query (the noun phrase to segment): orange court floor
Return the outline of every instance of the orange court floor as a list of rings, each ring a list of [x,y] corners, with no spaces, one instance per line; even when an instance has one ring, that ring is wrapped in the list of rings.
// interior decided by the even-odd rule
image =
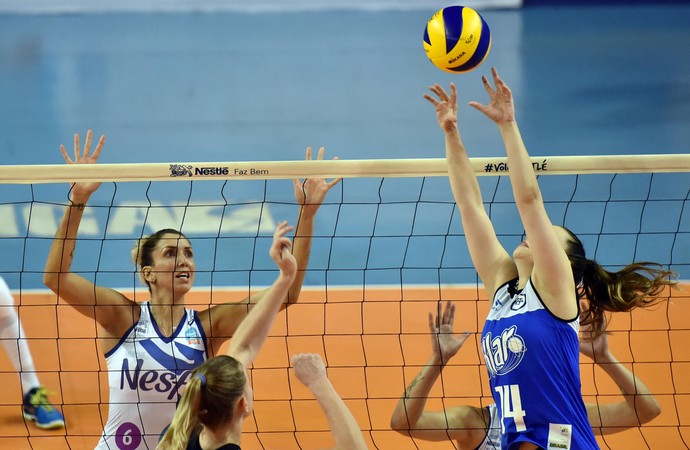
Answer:
[[[279,314],[274,327],[251,372],[255,398],[255,411],[244,425],[243,450],[276,449],[289,450],[327,448],[333,444],[326,420],[307,389],[296,380],[289,367],[289,355],[302,352],[320,353],[327,364],[330,379],[355,416],[371,449],[393,450],[458,448],[453,442],[424,442],[389,430],[389,419],[399,397],[429,356],[428,312],[435,310],[439,298],[456,302],[455,333],[466,330],[474,333],[447,368],[432,391],[427,408],[441,408],[461,404],[488,405],[492,400],[478,345],[482,323],[489,307],[483,290],[472,287],[330,288],[326,289],[306,288],[300,301]],[[66,429],[42,431],[22,418],[20,380],[3,351],[0,360],[0,449],[78,450],[95,448],[107,416],[107,376],[104,359],[98,347],[95,323],[48,293],[15,293],[18,309],[41,380],[52,393],[50,400],[64,410]],[[643,380],[661,404],[662,414],[645,426],[597,438],[602,449],[690,449],[690,304],[687,284],[681,290],[671,292],[670,299],[652,309],[616,314],[609,325],[611,351]],[[585,356],[581,362],[584,401],[606,403],[623,400],[615,384]],[[241,291],[213,291],[211,302],[237,301],[245,296]],[[194,308],[209,304],[209,291],[197,290],[186,299]]]

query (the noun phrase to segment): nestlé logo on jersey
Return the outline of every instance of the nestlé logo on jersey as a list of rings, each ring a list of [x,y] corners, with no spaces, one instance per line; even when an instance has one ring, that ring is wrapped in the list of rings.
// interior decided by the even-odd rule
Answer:
[[[160,393],[168,393],[167,399],[171,400],[177,396],[180,388],[186,384],[189,377],[193,370],[191,369],[182,370],[177,373],[171,371],[151,370],[142,371],[144,360],[138,358],[136,366],[131,373],[128,359],[124,359],[122,364],[120,386],[121,391],[125,388],[125,382],[130,390],[139,390],[146,392],[153,390]]]
[[[146,339],[139,342],[143,353],[148,354],[149,362],[140,357],[136,357],[136,367],[130,368],[130,358],[123,358],[120,374],[120,389],[138,390],[144,392],[153,391],[163,394],[167,394],[167,399],[171,400],[177,396],[181,387],[185,385],[192,371],[204,362],[205,356],[204,350],[183,345],[177,342],[173,342],[174,354],[169,354],[162,348],[158,347],[152,339]],[[146,361],[147,367],[143,368]]]

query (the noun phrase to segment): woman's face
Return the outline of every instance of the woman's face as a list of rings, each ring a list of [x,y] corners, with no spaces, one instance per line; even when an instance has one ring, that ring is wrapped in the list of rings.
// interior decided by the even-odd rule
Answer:
[[[193,284],[195,273],[195,265],[193,251],[190,242],[182,236],[172,233],[168,233],[163,235],[156,245],[152,255],[153,263],[149,268],[150,272],[149,277],[153,277],[154,282],[149,281],[153,289],[158,289],[169,290],[173,293],[178,294],[183,294],[189,291]]]

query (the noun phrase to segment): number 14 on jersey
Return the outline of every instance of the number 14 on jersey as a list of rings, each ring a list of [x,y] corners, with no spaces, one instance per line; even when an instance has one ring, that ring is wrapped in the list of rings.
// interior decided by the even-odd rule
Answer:
[[[524,419],[526,412],[522,409],[519,385],[515,384],[495,387],[495,391],[499,394],[501,407],[501,427],[502,433],[505,433],[505,419],[513,419],[515,426],[517,432],[526,430]]]

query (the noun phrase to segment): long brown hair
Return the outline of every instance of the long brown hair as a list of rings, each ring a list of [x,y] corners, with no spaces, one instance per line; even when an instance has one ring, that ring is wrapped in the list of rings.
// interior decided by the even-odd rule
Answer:
[[[659,263],[645,261],[641,262],[634,262],[615,272],[608,271],[595,261],[587,258],[583,244],[577,236],[567,228],[562,228],[571,236],[566,247],[566,252],[570,261],[577,289],[578,300],[583,298],[588,301],[588,308],[582,311],[580,318],[582,325],[591,325],[593,339],[605,332],[605,312],[627,312],[636,307],[650,307],[662,299],[661,295],[667,287],[677,286],[676,273],[666,269]]]
[[[221,355],[206,361],[192,373],[177,407],[176,413],[168,429],[158,445],[157,449],[174,450],[186,450],[192,432],[202,425],[212,430],[232,420],[235,403],[243,394],[247,379],[244,369],[239,361],[227,355]]]

